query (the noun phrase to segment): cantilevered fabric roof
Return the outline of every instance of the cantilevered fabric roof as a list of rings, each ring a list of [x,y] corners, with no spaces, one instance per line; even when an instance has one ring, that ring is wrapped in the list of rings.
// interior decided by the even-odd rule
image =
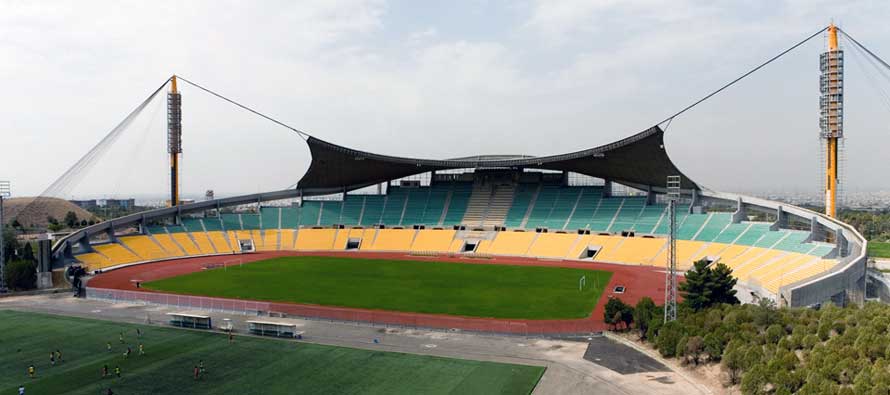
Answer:
[[[671,175],[682,175],[682,189],[699,189],[698,185],[680,172],[667,155],[663,142],[664,132],[658,125],[639,133],[606,145],[565,154],[540,157],[519,157],[511,159],[480,155],[466,159],[434,160],[388,156],[361,151],[333,144],[310,136],[307,140],[312,158],[309,169],[298,183],[298,189],[325,188],[343,188],[347,191],[412,175],[439,170],[473,168],[497,168],[557,170],[574,172],[608,180],[644,190],[649,187],[658,192],[664,192],[667,177]]]

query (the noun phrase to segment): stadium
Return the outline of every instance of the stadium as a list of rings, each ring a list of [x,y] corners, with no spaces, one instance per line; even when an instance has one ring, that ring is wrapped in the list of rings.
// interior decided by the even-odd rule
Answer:
[[[169,186],[167,206],[114,217],[37,240],[37,286],[74,290],[76,300],[34,303],[35,310],[78,317],[61,319],[29,314],[29,301],[13,302],[0,315],[9,322],[22,321],[16,335],[60,333],[70,328],[116,357],[124,348],[123,363],[137,370],[128,338],[135,329],[141,357],[143,328],[172,325],[192,330],[157,329],[163,363],[173,364],[180,349],[193,359],[202,358],[204,346],[225,363],[229,380],[244,373],[239,366],[257,358],[274,365],[274,353],[289,346],[257,340],[261,336],[303,340],[286,366],[270,375],[271,393],[287,393],[297,381],[305,392],[476,393],[585,392],[544,374],[550,363],[528,364],[543,355],[558,354],[564,345],[546,342],[564,340],[584,343],[583,359],[634,377],[612,389],[600,373],[598,385],[620,394],[647,380],[642,392],[709,393],[681,374],[651,378],[642,375],[679,370],[647,357],[624,362],[622,353],[649,354],[619,337],[609,339],[624,348],[595,348],[602,332],[619,327],[620,317],[610,321],[609,304],[619,301],[632,305],[649,301],[662,307],[664,327],[677,319],[679,287],[697,266],[730,268],[737,302],[770,310],[816,311],[867,306],[868,301],[890,302],[890,283],[868,270],[868,241],[856,228],[838,219],[839,140],[843,138],[843,53],[837,46],[838,30],[833,24],[670,117],[638,133],[594,147],[582,145],[562,154],[468,152],[457,158],[429,159],[429,146],[412,147],[409,155],[396,156],[315,137],[177,74],[167,80],[47,190],[58,191],[101,154],[154,99],[166,96]],[[674,163],[664,139],[674,118],[823,32],[834,42],[821,57],[820,135],[827,160],[824,169],[825,212],[777,201],[708,188]],[[292,188],[196,201],[181,198],[184,106],[183,86],[207,93],[296,133],[307,144],[309,167]],[[54,197],[50,193],[26,202],[16,215],[41,219]],[[219,352],[222,337],[203,336],[217,330],[226,333],[231,346],[236,332],[251,349],[233,353]],[[203,358],[191,381],[160,380],[168,393],[197,383],[204,374]],[[843,327],[813,321],[825,340],[843,333]],[[38,390],[62,392],[60,384],[37,381]],[[390,334],[413,347],[381,345]],[[764,325],[791,337],[793,332],[768,319]],[[434,354],[435,342],[454,342],[443,355]],[[493,336],[461,345],[459,336]],[[411,374],[413,363],[426,366],[413,381]],[[110,311],[103,325],[87,320]],[[256,385],[256,378],[246,376],[238,385]],[[583,383],[590,378],[582,374],[566,382]],[[308,362],[315,359],[332,368],[328,371]],[[62,357],[49,351],[53,368]],[[672,344],[669,353],[681,353],[686,349]],[[520,350],[532,344],[539,354]],[[357,344],[356,337],[374,339]]]

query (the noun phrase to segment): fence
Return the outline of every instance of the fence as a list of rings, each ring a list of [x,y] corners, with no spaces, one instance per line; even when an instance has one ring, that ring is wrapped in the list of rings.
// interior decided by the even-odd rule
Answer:
[[[590,319],[570,320],[546,320],[536,321],[492,319],[368,310],[283,303],[249,301],[207,297],[109,289],[86,288],[86,298],[115,302],[165,306],[225,313],[264,316],[274,313],[283,313],[291,317],[334,322],[343,322],[387,328],[416,329],[489,334],[550,337],[555,336],[588,335],[593,332],[602,330],[602,324]]]

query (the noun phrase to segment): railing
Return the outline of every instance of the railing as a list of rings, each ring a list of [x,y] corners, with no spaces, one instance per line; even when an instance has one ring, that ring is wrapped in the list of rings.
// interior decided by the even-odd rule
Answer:
[[[605,329],[602,324],[591,319],[561,320],[545,320],[535,321],[479,318],[369,310],[255,301],[147,292],[94,288],[87,287],[86,298],[118,303],[165,306],[183,309],[191,309],[228,314],[239,314],[255,316],[267,316],[271,313],[278,315],[312,320],[344,323],[396,329],[419,329],[452,332],[463,332],[531,337],[586,336]]]

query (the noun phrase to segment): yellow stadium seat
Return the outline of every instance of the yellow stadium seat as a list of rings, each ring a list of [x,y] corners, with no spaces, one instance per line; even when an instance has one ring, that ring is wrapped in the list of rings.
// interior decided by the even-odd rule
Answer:
[[[207,252],[204,251],[205,246],[202,246],[201,243],[196,243],[190,238],[188,233],[173,233],[169,236],[180,245],[185,250],[188,255],[195,255],[210,254],[214,253],[212,246],[203,231],[199,232],[195,232],[195,234],[199,233],[203,238],[202,242],[206,243]]]
[[[498,232],[489,249],[489,254],[500,255],[525,256],[531,245],[538,233],[528,232]]]
[[[334,229],[301,229],[297,232],[296,249],[299,250],[332,250],[334,245],[336,230]]]
[[[410,250],[416,231],[412,229],[379,229],[371,245],[366,249],[373,251],[406,251]],[[368,240],[363,240],[363,246],[367,241]]]
[[[449,248],[449,252],[456,253],[460,252],[463,247],[464,243],[464,240],[458,239],[454,239],[451,243],[451,244]]]
[[[779,260],[783,259],[787,252],[778,250],[765,250],[760,254],[738,266],[733,271],[733,275],[737,278],[743,281],[747,281],[751,272]]]
[[[162,233],[152,235],[152,236],[170,256],[180,256],[191,255],[178,246],[176,242],[172,239],[171,235],[166,233]]]
[[[349,239],[361,239],[363,245],[366,241],[365,237],[366,229],[342,229],[338,230],[334,244],[334,250],[345,250]],[[367,234],[371,235],[368,240],[373,237],[374,231],[373,229],[368,229]]]
[[[608,260],[605,260],[601,257],[609,257],[610,251],[616,250],[624,240],[626,238],[615,236],[591,235],[584,248],[593,246],[598,247],[599,251],[594,258],[594,260],[608,262]]]
[[[110,260],[106,257],[101,254],[93,252],[94,253],[89,253],[79,254],[74,257],[87,266],[88,271],[92,271],[100,269],[114,265],[114,262]]]
[[[541,233],[534,241],[528,250],[528,255],[536,257],[557,258],[565,258],[569,253],[571,248],[579,240],[579,235],[575,234],[545,233]]]
[[[750,271],[748,274],[746,281],[754,281],[758,283],[763,284],[771,280],[773,275],[779,273],[797,268],[800,262],[811,260],[813,257],[805,254],[795,253],[789,253],[781,257]]]
[[[626,237],[617,247],[604,251],[605,254],[597,258],[607,261],[635,265],[648,265],[652,264],[653,257],[656,257],[665,245],[667,240],[663,238],[649,238]]]
[[[209,239],[212,243],[217,253],[231,253],[235,251],[230,245],[227,239],[225,234],[221,231],[209,231],[206,232]],[[232,240],[233,244],[236,240]]]
[[[420,252],[444,252],[449,251],[456,232],[453,230],[436,230],[428,229],[419,231],[411,247],[411,251]]]
[[[491,240],[479,240],[477,244],[476,248],[474,252],[478,254],[490,254],[490,253],[492,242]]]
[[[281,231],[280,250],[293,250],[296,236],[296,229],[282,229]]]
[[[92,247],[100,253],[108,258],[112,263],[113,265],[125,264],[144,260],[131,252],[121,245],[114,243],[110,243],[108,244],[96,245]]]
[[[712,258],[720,256],[721,252],[722,252],[730,246],[728,244],[720,243],[709,243],[706,247],[695,253],[691,260],[694,264],[694,262],[705,258],[712,257]]]
[[[157,260],[171,257],[171,254],[166,251],[159,245],[152,240],[149,236],[141,235],[137,236],[130,236],[120,237],[119,241],[125,245],[131,250],[144,260]]]
[[[201,254],[213,254],[217,252],[207,233],[203,231],[196,231],[190,233],[191,238],[184,233],[174,233],[173,237],[182,244],[189,240],[193,239]],[[221,250],[218,252],[223,253],[228,251]]]
[[[805,279],[828,271],[837,264],[837,261],[832,259],[821,259],[815,256],[814,259],[799,266],[797,270],[783,273],[775,278],[764,284],[764,288],[771,292],[778,293],[779,289],[783,286],[797,282]]]

